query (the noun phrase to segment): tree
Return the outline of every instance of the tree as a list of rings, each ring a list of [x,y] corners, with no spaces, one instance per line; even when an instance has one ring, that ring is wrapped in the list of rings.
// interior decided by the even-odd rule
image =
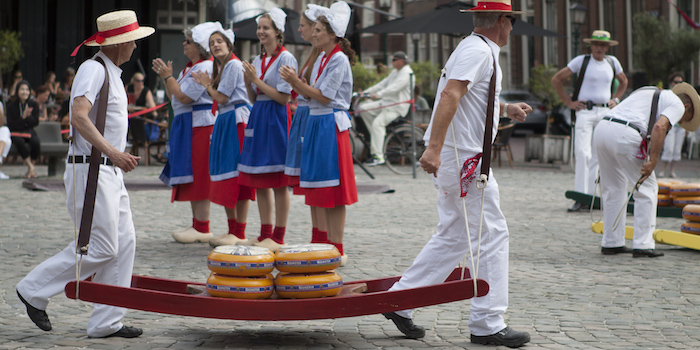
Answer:
[[[646,13],[639,13],[634,16],[634,45],[633,49],[635,65],[643,69],[650,83],[655,85],[659,82],[663,82],[671,72],[685,70],[700,50],[700,34],[694,31],[684,30],[672,31],[669,24],[665,19],[654,17]]]
[[[21,58],[24,56],[20,41],[21,33],[7,30],[2,30],[0,33],[0,74],[10,72]],[[0,88],[2,88],[2,80],[0,80]]]

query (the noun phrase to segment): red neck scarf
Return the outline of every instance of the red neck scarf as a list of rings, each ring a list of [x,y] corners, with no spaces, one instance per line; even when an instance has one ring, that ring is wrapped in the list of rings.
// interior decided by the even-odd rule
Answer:
[[[273,51],[273,55],[267,65],[265,65],[265,60],[267,56],[267,52],[263,53],[261,64],[261,71],[260,80],[262,81],[267,71],[272,65],[274,61],[278,58],[283,51],[286,51],[286,48],[283,46],[278,44],[277,48],[275,49],[276,55]],[[257,90],[258,94],[262,94],[262,93],[258,88]]]
[[[332,56],[338,52],[342,51],[338,43],[336,45],[332,51],[328,55],[326,52],[322,58],[319,67],[317,75],[316,80],[314,83],[315,86],[315,83],[321,75],[322,73]]]
[[[212,114],[215,114],[218,109],[218,102],[212,97],[213,102],[212,104],[212,108],[211,110]],[[241,61],[240,60],[232,51],[231,55],[230,60],[237,60]],[[223,71],[223,67],[221,67],[221,71]]]

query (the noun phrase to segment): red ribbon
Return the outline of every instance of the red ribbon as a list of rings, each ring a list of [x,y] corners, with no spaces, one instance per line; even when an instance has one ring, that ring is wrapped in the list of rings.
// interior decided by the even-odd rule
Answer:
[[[512,6],[504,3],[490,2],[482,2],[480,1],[476,4],[478,5],[470,10],[474,11],[481,10],[504,11],[512,11]]]
[[[336,45],[329,55],[324,54],[324,55],[321,60],[321,64],[320,64],[316,79],[316,82],[320,76],[331,58],[334,54],[341,51],[339,44],[336,44]]]
[[[266,67],[265,62],[265,61],[267,54],[267,52],[263,53],[261,64],[261,73],[260,80],[262,81],[265,75],[266,71],[270,68],[272,64],[280,55],[283,51],[286,51],[286,48],[284,46],[278,45],[275,51],[277,54],[271,57],[271,58]],[[262,92],[257,87],[257,92],[258,94],[262,94]]]
[[[217,110],[218,110],[218,102],[212,96],[213,102],[211,111],[212,115],[215,115]],[[241,60],[233,53],[231,53],[231,57],[230,60]],[[223,67],[221,69],[223,72]]]
[[[107,38],[127,33],[133,31],[138,30],[139,26],[137,22],[135,22],[128,25],[121,27],[101,32],[99,31],[81,43],[75,48],[71,54],[71,58],[72,57],[76,56],[79,49],[83,45],[94,40],[94,41],[101,45],[105,40]]]
[[[128,118],[130,118],[138,116],[151,112],[160,108],[168,104],[170,102],[166,102],[156,106],[142,110],[133,113],[128,115]]]

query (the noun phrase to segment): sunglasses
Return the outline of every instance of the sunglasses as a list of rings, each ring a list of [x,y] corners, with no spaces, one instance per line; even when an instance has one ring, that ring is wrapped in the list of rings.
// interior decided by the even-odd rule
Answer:
[[[17,75],[13,77],[16,79],[21,79],[22,77],[22,75]]]
[[[683,81],[681,80],[674,80],[673,83],[678,84],[683,83]]]
[[[512,26],[515,25],[517,18],[513,16],[507,15],[505,15],[505,18],[509,19],[511,23]]]
[[[392,61],[396,61],[401,59],[400,58],[393,58]]]
[[[144,81],[144,79],[134,79],[135,82],[143,83]]]

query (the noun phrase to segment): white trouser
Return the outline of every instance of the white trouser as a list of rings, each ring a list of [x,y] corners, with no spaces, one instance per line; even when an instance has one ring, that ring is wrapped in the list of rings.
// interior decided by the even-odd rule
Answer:
[[[628,126],[612,122],[603,121],[595,131],[594,140],[596,144],[600,163],[603,213],[604,221],[604,232],[601,246],[608,248],[625,246],[625,229],[626,209],[619,215],[628,198],[628,186],[636,184],[641,176],[640,170],[645,161],[636,157],[641,141],[641,136],[637,131]],[[633,249],[655,249],[653,234],[656,223],[657,197],[658,187],[654,171],[651,176],[642,183],[638,191],[634,192],[634,230]],[[613,227],[617,216],[621,215],[617,227]]]
[[[128,194],[124,185],[122,171],[115,167],[102,165],[100,171],[88,255],[83,256],[80,280],[96,274],[92,280],[99,283],[129,287],[131,282],[135,251],[135,233]],[[76,244],[74,240],[62,251],[42,263],[34,269],[22,280],[17,285],[17,290],[30,304],[39,309],[46,309],[50,297],[62,293],[66,284],[75,280],[76,256]],[[67,193],[67,206],[70,215],[79,228],[80,224],[88,169],[88,164],[68,164],[64,176],[64,182]],[[88,323],[87,334],[92,337],[103,337],[118,331],[123,326],[121,321],[127,309],[100,304],[95,304]],[[73,185],[73,167],[75,167],[75,189]],[[77,212],[78,220],[74,219]]]
[[[576,117],[574,141],[575,169],[575,186],[574,190],[578,192],[593,195],[595,191],[595,183],[598,173],[598,161],[592,140],[593,130],[609,110],[609,108],[599,107],[593,107],[593,110],[581,110],[576,112]]]
[[[469,246],[459,188],[459,176],[453,148],[445,147],[441,153],[442,163],[434,182],[438,190],[438,212],[439,220],[437,231],[405,272],[400,280],[389,289],[398,290],[442,283],[469,251]],[[481,240],[481,252],[477,277],[486,281],[490,287],[487,296],[471,299],[471,304],[469,326],[471,334],[479,336],[494,334],[506,327],[503,316],[508,306],[508,269],[509,237],[505,218],[500,209],[498,184],[491,175],[485,190],[483,229]],[[477,258],[479,224],[482,190],[476,188],[476,180],[471,183],[465,200],[474,257]],[[460,166],[471,155],[460,151]],[[396,312],[403,317],[411,317],[412,309]],[[480,164],[475,173],[480,174]],[[466,265],[471,269],[471,263]]]
[[[7,156],[10,150],[12,143],[9,127],[3,126],[1,127],[0,128],[0,142],[4,142],[4,147],[0,152],[0,164],[4,163],[3,162],[3,159]]]
[[[388,125],[394,120],[402,116],[401,111],[402,104],[380,109],[375,109],[387,104],[387,103],[380,100],[362,103],[360,106],[361,115],[370,133],[371,140],[370,145],[370,152],[378,157],[382,158],[384,157],[383,148],[384,141],[386,134],[386,126]]]
[[[681,152],[683,143],[685,136],[686,131],[682,127],[678,125],[674,125],[668,133],[665,138],[661,160],[665,162],[676,161],[681,161]]]

